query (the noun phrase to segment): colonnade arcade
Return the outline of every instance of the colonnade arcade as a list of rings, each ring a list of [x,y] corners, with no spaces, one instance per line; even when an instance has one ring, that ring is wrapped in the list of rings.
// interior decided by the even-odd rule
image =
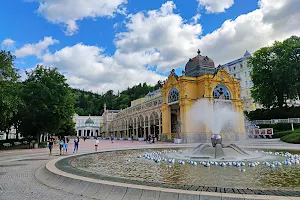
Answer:
[[[150,112],[145,113],[141,113],[131,116],[127,116],[122,119],[119,119],[113,122],[112,123],[112,129],[110,133],[115,137],[120,138],[131,138],[136,139],[143,140],[147,139],[148,135],[152,135],[154,134],[157,139],[160,140],[160,136],[162,131],[162,117],[160,109],[157,109]]]

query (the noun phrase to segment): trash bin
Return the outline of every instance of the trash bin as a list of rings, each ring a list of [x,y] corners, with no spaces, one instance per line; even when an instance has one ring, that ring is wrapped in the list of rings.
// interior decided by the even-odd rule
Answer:
[[[38,147],[38,143],[34,143],[34,148],[37,149]]]

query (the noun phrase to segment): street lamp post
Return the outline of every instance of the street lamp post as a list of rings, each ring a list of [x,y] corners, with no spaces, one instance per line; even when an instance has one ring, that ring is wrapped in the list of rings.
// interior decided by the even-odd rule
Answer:
[[[287,94],[285,94],[283,96],[284,100],[284,104],[286,105],[287,108],[287,102],[286,104],[287,98]]]

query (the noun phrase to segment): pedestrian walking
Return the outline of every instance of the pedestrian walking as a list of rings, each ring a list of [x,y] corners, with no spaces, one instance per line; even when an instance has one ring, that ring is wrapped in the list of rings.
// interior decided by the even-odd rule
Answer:
[[[132,143],[133,141],[133,135],[132,133],[131,137]]]
[[[64,145],[64,141],[61,137],[59,144],[60,154],[61,155],[65,152],[63,151]]]
[[[95,152],[99,151],[98,150],[98,146],[100,142],[99,142],[98,138],[95,137],[94,145],[95,147]]]
[[[77,152],[76,153],[78,152],[79,142],[79,137],[77,137],[79,136],[75,137],[74,142],[74,149],[73,153]]]
[[[66,135],[64,138],[64,150],[67,155],[68,152],[68,145],[69,139]]]
[[[148,134],[147,139],[147,140],[150,145],[151,136],[152,135]]]
[[[113,143],[114,139],[113,135],[110,136],[111,143]]]
[[[152,142],[154,145],[155,141],[155,134],[153,134],[152,137],[153,141]]]
[[[49,155],[50,157],[52,154],[52,150],[54,145],[55,139],[56,138],[54,138],[51,136],[50,135],[48,142],[49,152],[50,150]]]

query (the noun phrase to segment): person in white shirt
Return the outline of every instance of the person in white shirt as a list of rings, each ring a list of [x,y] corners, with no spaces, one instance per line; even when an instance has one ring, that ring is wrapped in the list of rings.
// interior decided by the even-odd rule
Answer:
[[[100,143],[98,139],[99,138],[95,138],[94,144],[95,148],[95,152],[97,152],[99,143]]]

